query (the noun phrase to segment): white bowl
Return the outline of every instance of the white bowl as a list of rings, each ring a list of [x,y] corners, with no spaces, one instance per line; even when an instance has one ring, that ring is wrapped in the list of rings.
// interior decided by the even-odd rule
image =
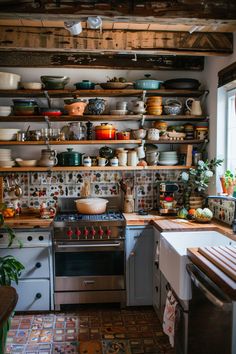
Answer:
[[[122,110],[116,109],[118,110],[112,110],[111,109],[110,114],[115,115],[124,115],[128,114],[128,111],[126,110]]]
[[[18,85],[20,81],[21,77],[22,76],[12,73],[4,72],[0,72],[0,89],[7,90],[7,89],[11,90],[15,90],[18,89]]]
[[[6,116],[10,115],[11,111],[11,106],[0,106],[0,116]]]
[[[32,166],[36,166],[37,164],[37,160],[23,160],[16,158],[15,160],[19,166],[23,167]]]
[[[179,162],[175,160],[173,161],[158,161],[160,165],[166,165],[167,166],[171,165],[175,165]]]
[[[13,129],[3,128],[1,129],[0,130],[0,140],[5,141],[16,140],[16,136],[17,132],[21,131],[19,130],[21,129]]]
[[[42,88],[42,83],[40,82],[20,82],[20,86],[22,86],[22,88],[26,89],[41,90]]]
[[[15,163],[13,160],[0,160],[0,167],[8,168],[13,166]]]

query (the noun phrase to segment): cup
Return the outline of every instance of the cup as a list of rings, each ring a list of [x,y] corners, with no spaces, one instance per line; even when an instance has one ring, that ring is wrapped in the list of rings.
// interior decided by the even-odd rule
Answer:
[[[82,27],[81,22],[78,22],[72,21],[70,22],[64,22],[64,25],[67,30],[73,35],[77,35],[81,33],[82,31]]]
[[[119,163],[119,161],[117,157],[112,157],[114,158],[110,159],[110,165],[114,167],[117,167]]]
[[[98,157],[98,166],[102,167],[106,166],[109,162],[106,158],[100,157]]]
[[[122,110],[126,111],[127,109],[128,102],[124,101],[120,102],[117,102],[116,105],[116,109],[118,110]]]

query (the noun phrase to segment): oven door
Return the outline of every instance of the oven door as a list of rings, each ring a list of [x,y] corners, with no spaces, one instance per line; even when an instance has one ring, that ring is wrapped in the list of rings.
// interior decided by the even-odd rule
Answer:
[[[125,289],[125,284],[124,273],[125,275],[124,264],[125,260],[124,253],[124,240],[112,241],[82,241],[78,243],[56,243],[54,255],[55,283],[55,291],[79,291],[102,290],[120,290]]]

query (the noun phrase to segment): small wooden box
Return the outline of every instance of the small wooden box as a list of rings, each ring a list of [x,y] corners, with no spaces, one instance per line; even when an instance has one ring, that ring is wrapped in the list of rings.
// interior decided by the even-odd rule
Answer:
[[[186,166],[192,166],[192,155],[193,145],[189,144],[182,144],[184,145],[180,145],[180,147],[179,151],[181,154],[185,154],[186,156]]]

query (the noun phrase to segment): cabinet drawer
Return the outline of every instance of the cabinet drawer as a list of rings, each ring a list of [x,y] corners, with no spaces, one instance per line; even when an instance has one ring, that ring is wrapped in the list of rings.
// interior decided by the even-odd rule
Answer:
[[[28,280],[20,280],[18,285],[12,285],[15,287],[18,294],[18,302],[16,306],[16,311],[27,311],[50,310],[50,284],[49,280],[45,279],[32,279]]]
[[[49,266],[50,268],[49,261],[49,248],[19,248],[17,249],[0,249],[0,256],[2,257],[7,255],[11,255],[13,256],[24,265],[25,268],[21,275],[21,279],[24,278],[49,278]]]
[[[161,292],[161,285],[160,278],[158,278],[154,277],[153,280],[153,305],[158,309],[160,308]]]

